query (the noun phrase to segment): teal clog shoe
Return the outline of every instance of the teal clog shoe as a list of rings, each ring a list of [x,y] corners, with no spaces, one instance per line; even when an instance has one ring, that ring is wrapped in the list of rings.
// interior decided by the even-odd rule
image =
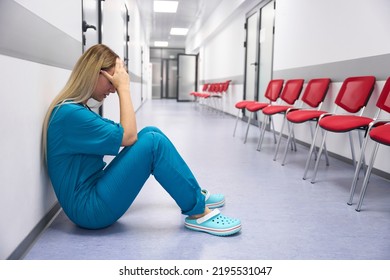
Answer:
[[[222,194],[211,194],[208,190],[204,189],[203,188],[202,192],[205,197],[206,206],[210,209],[218,208],[224,206],[225,202],[225,196]]]
[[[220,236],[229,236],[238,233],[242,228],[240,220],[227,217],[222,215],[218,209],[214,209],[213,211],[206,215],[198,219],[190,219],[189,217],[185,218],[185,227],[192,230],[209,233],[210,234]]]

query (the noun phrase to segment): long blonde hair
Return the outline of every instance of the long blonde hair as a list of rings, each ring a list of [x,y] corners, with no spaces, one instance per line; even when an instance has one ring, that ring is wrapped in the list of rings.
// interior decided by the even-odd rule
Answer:
[[[102,44],[98,44],[91,47],[81,56],[74,67],[70,76],[65,86],[54,99],[50,105],[46,114],[43,125],[42,138],[42,147],[43,157],[46,162],[47,154],[47,131],[50,124],[50,119],[53,112],[56,107],[59,108],[64,102],[83,103],[89,100],[97,84],[98,78],[101,70],[107,70],[115,66],[117,55],[116,53],[106,46]]]

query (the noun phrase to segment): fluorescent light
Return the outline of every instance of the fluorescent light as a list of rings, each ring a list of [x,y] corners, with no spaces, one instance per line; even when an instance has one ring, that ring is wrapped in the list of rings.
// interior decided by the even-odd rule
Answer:
[[[172,35],[180,35],[184,36],[187,35],[188,29],[189,28],[171,28],[170,33]]]
[[[154,44],[155,47],[166,47],[168,46],[168,42],[166,41],[155,41]]]
[[[154,1],[154,12],[169,13],[176,13],[178,5],[178,1]]]

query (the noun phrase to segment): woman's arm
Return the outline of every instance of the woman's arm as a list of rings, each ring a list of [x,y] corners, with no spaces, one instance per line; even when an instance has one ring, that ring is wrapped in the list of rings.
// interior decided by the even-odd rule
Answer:
[[[133,144],[137,141],[137,132],[136,119],[131,97],[130,92],[130,81],[129,76],[125,69],[121,60],[117,58],[114,75],[112,76],[105,71],[101,72],[108,78],[115,88],[119,97],[120,109],[120,122],[124,130],[122,142],[122,146],[129,146]]]

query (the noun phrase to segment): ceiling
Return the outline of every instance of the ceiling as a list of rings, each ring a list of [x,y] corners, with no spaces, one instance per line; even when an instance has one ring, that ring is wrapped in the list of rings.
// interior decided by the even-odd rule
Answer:
[[[170,31],[172,27],[183,28],[188,28],[190,29],[189,33],[194,33],[202,25],[221,2],[221,0],[178,0],[178,7],[176,13],[157,13],[153,12],[153,4],[154,0],[136,0],[140,11],[141,21],[144,27],[147,37],[146,39],[150,46],[154,47],[154,41],[168,41],[168,48],[185,48],[186,36],[170,35]]]

